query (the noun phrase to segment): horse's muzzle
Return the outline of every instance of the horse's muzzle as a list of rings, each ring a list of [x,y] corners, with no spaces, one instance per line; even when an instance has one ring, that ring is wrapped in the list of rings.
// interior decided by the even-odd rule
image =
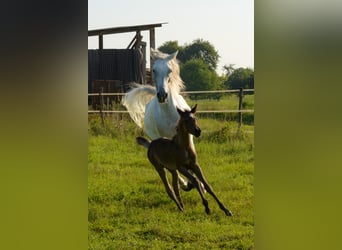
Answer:
[[[197,128],[194,133],[195,138],[196,137],[199,137],[201,134],[201,129],[199,128]]]
[[[167,97],[167,93],[162,94],[158,93],[157,94],[157,98],[159,102],[160,103],[164,103],[166,101]]]

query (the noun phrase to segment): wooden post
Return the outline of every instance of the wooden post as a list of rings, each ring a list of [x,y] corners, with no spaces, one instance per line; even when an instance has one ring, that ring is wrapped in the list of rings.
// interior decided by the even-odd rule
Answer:
[[[143,61],[141,66],[142,74],[142,79],[143,77],[142,82],[144,84],[146,84],[146,42],[142,42],[142,49]]]
[[[150,39],[150,48],[153,48],[154,50],[155,46],[155,29],[153,28],[149,30],[150,32],[149,31]]]
[[[149,30],[150,46],[150,51],[151,53],[151,48],[155,49],[155,30],[156,29],[152,28]],[[154,77],[152,68],[153,66],[153,59],[151,55],[150,56],[150,68],[151,80],[152,84],[154,81]]]
[[[99,35],[99,49],[102,50],[103,48],[103,35]]]
[[[139,49],[141,45],[142,39],[141,33],[139,29],[137,32],[136,30],[136,40],[134,45],[135,49]]]
[[[242,111],[241,113],[242,108],[243,92],[243,88],[238,89],[240,90],[239,93],[239,104],[238,108],[240,112],[239,113],[238,128],[239,132],[240,131],[242,123]]]
[[[102,111],[103,111],[103,101],[104,103],[103,98],[103,94],[102,96],[103,91],[103,87],[101,87],[99,95],[100,101],[100,112],[102,124],[104,127],[104,115]]]

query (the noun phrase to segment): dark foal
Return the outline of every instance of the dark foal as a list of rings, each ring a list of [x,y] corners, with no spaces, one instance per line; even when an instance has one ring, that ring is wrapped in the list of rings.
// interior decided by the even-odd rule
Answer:
[[[177,110],[180,116],[180,119],[177,126],[177,134],[172,139],[162,138],[157,139],[150,142],[146,139],[142,137],[137,137],[137,143],[148,148],[148,158],[159,174],[164,184],[169,197],[176,203],[180,211],[183,211],[183,205],[179,189],[179,180],[178,171],[188,178],[197,189],[200,195],[207,214],[211,213],[210,212],[207,199],[204,196],[204,191],[200,184],[203,183],[205,190],[212,195],[217,202],[220,208],[224,211],[227,216],[231,216],[232,214],[222,203],[215,194],[213,190],[204,177],[200,167],[197,161],[197,156],[191,139],[192,135],[199,137],[201,133],[201,131],[197,124],[197,120],[195,116],[197,105],[196,105],[189,111],[182,111],[178,109]],[[172,176],[172,182],[173,190],[168,181],[165,168],[171,172]]]

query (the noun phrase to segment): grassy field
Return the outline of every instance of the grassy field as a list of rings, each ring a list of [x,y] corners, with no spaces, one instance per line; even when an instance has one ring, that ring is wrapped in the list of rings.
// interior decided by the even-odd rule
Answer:
[[[254,249],[253,190],[254,162],[254,141],[253,126],[243,125],[242,130],[238,135],[236,122],[223,121],[204,116],[199,118],[199,124],[203,132],[200,138],[195,138],[195,144],[198,155],[198,159],[204,174],[220,199],[233,213],[234,217],[228,217],[221,211],[213,198],[208,194],[209,205],[212,211],[210,215],[206,214],[199,195],[196,190],[181,193],[185,209],[182,214],[173,202],[168,198],[163,185],[157,173],[146,157],[146,149],[135,144],[135,136],[144,134],[130,120],[112,116],[107,118],[103,127],[99,118],[95,116],[89,118],[88,159],[88,219],[89,223],[88,248],[93,249]]]

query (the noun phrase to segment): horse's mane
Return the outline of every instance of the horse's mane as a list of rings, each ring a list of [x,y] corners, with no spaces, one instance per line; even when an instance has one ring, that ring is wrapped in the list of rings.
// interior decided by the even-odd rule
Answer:
[[[171,67],[172,71],[170,75],[171,80],[170,82],[171,88],[169,88],[177,93],[178,93],[186,88],[180,76],[180,72],[179,61],[175,58],[172,60],[171,60],[168,62],[170,67]],[[154,60],[160,60],[164,59],[170,55],[168,54],[163,53],[158,50],[151,50],[151,55]]]

